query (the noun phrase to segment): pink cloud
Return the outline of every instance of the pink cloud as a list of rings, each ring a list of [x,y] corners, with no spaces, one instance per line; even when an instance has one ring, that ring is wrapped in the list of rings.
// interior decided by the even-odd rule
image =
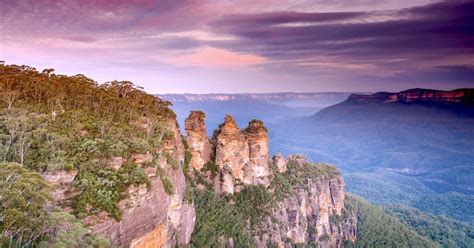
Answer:
[[[260,64],[264,63],[266,61],[264,57],[256,56],[258,55],[236,53],[227,50],[210,47],[204,47],[196,50],[195,52],[188,54],[168,59],[165,61],[171,64],[179,66],[185,66],[208,67],[225,67],[244,66],[248,66]]]

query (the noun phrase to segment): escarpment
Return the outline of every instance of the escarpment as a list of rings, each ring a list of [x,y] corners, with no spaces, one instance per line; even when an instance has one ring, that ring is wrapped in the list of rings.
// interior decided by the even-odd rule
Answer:
[[[168,137],[153,153],[133,154],[130,159],[145,171],[150,181],[149,187],[143,184],[130,186],[125,192],[126,196],[117,204],[122,213],[119,220],[113,218],[106,213],[102,212],[82,218],[82,221],[96,233],[110,240],[113,247],[169,247],[184,246],[189,243],[195,224],[195,209],[193,204],[185,201],[184,197],[186,189],[185,177],[182,168],[184,160],[184,146],[182,142],[182,137],[174,120],[169,120],[164,124],[166,128]],[[75,195],[64,193],[72,190],[76,172],[56,172],[43,175],[47,181],[55,185],[54,197],[58,206],[67,208],[62,204]],[[120,170],[128,161],[122,157],[113,157],[107,165],[114,170]]]
[[[271,209],[271,214],[263,218],[257,226],[258,231],[255,237],[256,247],[266,247],[270,244],[288,247],[292,244],[317,244],[323,247],[341,247],[345,240],[353,242],[356,238],[356,228],[357,218],[355,214],[344,210],[344,182],[341,175],[331,167],[310,164],[303,156],[292,155],[285,166],[288,171],[275,180],[279,182],[283,181],[292,182],[293,189],[277,201]],[[272,190],[283,191],[289,190],[275,184]]]
[[[194,111],[185,121],[186,138],[182,136],[175,120],[171,118],[162,123],[155,136],[161,140],[154,150],[122,156],[111,156],[103,166],[110,172],[123,170],[133,164],[147,175],[150,183],[132,184],[125,189],[124,196],[117,204],[121,214],[119,218],[115,218],[105,211],[100,211],[79,217],[93,232],[110,240],[113,247],[171,247],[204,244],[199,241],[200,235],[219,235],[215,237],[219,246],[242,247],[291,247],[296,245],[326,247],[342,247],[345,242],[353,242],[356,238],[357,214],[344,208],[344,181],[335,167],[323,164],[313,164],[301,155],[284,156],[280,154],[270,157],[268,142],[268,132],[262,121],[252,120],[245,129],[239,129],[235,120],[229,115],[225,117],[224,122],[215,130],[211,140],[207,135],[204,112]],[[57,205],[66,211],[75,212],[70,206],[77,194],[77,184],[87,180],[81,172],[74,170],[69,172],[44,173],[45,179],[55,186],[54,197]],[[210,220],[196,214],[210,212],[220,204],[233,215],[213,216]],[[201,229],[215,225],[211,222],[223,222],[236,214],[240,216],[227,225],[216,224],[214,232],[207,233]],[[132,124],[148,131],[153,123],[146,116]],[[210,194],[215,194],[214,198],[220,201],[216,206],[198,198]],[[239,226],[240,234],[218,229],[229,226]]]
[[[353,94],[349,97],[348,101],[363,102],[393,103],[463,103],[472,104],[474,101],[474,90],[470,89],[458,89],[450,91],[433,90],[416,88],[418,89],[411,89],[404,91],[396,93],[386,92],[380,92],[370,95]]]
[[[278,153],[270,160],[268,145],[268,132],[262,121],[254,120],[250,121],[248,127],[242,130],[238,128],[233,116],[227,115],[223,123],[215,130],[211,140],[212,147],[209,161],[202,166],[199,159],[195,160],[191,159],[191,166],[196,169],[197,177],[205,177],[208,190],[230,197],[228,208],[232,208],[239,212],[252,215],[245,217],[246,234],[252,241],[252,245],[259,247],[290,247],[294,245],[318,245],[322,247],[342,247],[345,241],[352,242],[356,239],[356,230],[357,220],[356,213],[344,210],[344,182],[341,176],[334,167],[323,164],[311,164],[304,156],[294,155],[287,158]],[[188,136],[187,140],[190,150],[207,146],[205,124],[204,118],[196,118],[196,113],[192,112],[186,121],[186,127],[199,127],[200,139],[195,139],[196,129],[186,129]],[[223,237],[219,238],[221,245],[234,246],[249,246],[244,243],[236,244],[235,237]],[[203,158],[202,149],[192,154]],[[208,205],[197,205],[196,208],[206,208]],[[197,160],[199,164],[192,164]],[[198,229],[196,235],[201,234]]]

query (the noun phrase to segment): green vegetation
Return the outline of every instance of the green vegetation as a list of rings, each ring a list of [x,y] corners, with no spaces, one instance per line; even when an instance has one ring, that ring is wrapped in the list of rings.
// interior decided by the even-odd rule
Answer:
[[[301,164],[295,160],[290,159],[287,163],[287,173],[277,173],[275,165],[271,164],[270,166],[273,172],[274,176],[270,187],[273,191],[276,199],[280,200],[288,195],[295,194],[294,190],[297,188],[306,188],[308,185],[308,180],[321,180],[330,179],[337,175],[340,175],[336,167],[327,164],[321,163],[305,163]]]
[[[392,205],[384,208],[386,212],[398,218],[401,222],[417,232],[420,235],[439,243],[444,247],[474,247],[474,227],[445,217],[437,216],[421,212],[422,211],[403,205]]]
[[[355,211],[357,214],[358,225],[357,223],[357,239],[355,244],[347,243],[346,247],[430,247],[437,247],[440,245],[420,235],[406,226],[396,218],[386,213],[381,209],[370,204],[360,198],[350,195],[346,195],[345,208],[349,211]]]
[[[219,170],[219,168],[215,162],[211,160],[207,162],[206,162],[201,170],[205,172],[208,171],[211,173],[213,179],[216,176]]]
[[[48,213],[44,207],[47,202],[51,200],[49,193],[50,188],[40,175],[23,168],[20,164],[14,163],[1,163],[0,167],[0,224],[1,238],[4,243],[15,239],[18,244],[26,243],[30,243],[36,240],[41,236],[43,224],[45,223]]]
[[[116,204],[124,197],[124,192],[128,186],[144,184],[151,186],[148,176],[139,166],[129,162],[117,170],[109,167],[114,157],[121,157],[128,161],[133,161],[132,155],[147,153],[158,156],[155,151],[163,141],[172,138],[167,123],[175,119],[174,113],[168,108],[169,103],[148,94],[128,81],[115,81],[100,85],[83,75],[69,76],[57,75],[51,69],[40,72],[31,67],[14,65],[6,66],[0,65],[3,72],[0,77],[0,157],[2,162],[16,162],[28,169],[41,172],[45,171],[74,170],[78,172],[74,182],[76,195],[72,206],[76,215],[81,217],[103,211],[107,212],[113,217],[119,220],[121,213]],[[162,180],[168,192],[172,192],[169,180],[163,175]],[[174,169],[180,165],[168,155],[166,160]]]
[[[430,213],[436,215],[447,216],[454,219],[470,224],[471,226],[474,225],[474,212],[473,208],[474,204],[474,195],[466,195],[458,193],[444,193],[446,194],[432,195],[427,195],[427,196],[418,198],[412,205],[422,211]]]
[[[254,186],[250,185],[246,186],[239,192],[232,195],[226,196],[215,194],[210,186],[201,178],[204,189],[193,188],[194,195],[193,196],[196,209],[196,224],[191,243],[192,247],[222,247],[225,242],[230,238],[234,239],[235,247],[254,247],[252,237],[261,232],[260,224],[263,218],[268,217],[271,213],[272,207],[276,206],[276,203],[285,197],[294,194],[296,188],[303,188],[307,186],[309,180],[321,180],[331,178],[338,173],[335,167],[320,163],[320,164],[305,163],[301,164],[294,160],[288,162],[288,171],[285,173],[276,173],[276,169],[274,165],[270,165],[274,172],[274,178],[268,189],[263,186]],[[205,170],[212,172],[213,167],[212,163],[208,163]],[[201,173],[195,173],[197,178],[196,183],[199,184]]]
[[[111,247],[110,242],[106,239],[92,234],[90,229],[84,226],[84,224],[77,219],[74,216],[64,212],[58,212],[51,212],[47,221],[46,226],[48,227],[47,231],[48,235],[37,245],[40,247],[52,247],[56,248],[75,247],[100,248]]]
[[[194,203],[196,207],[196,223],[190,246],[193,247],[223,247],[223,244],[230,238],[232,238],[236,247],[253,247],[254,245],[248,232],[246,229],[246,217],[243,213],[239,212],[235,205],[230,204],[226,198],[215,194],[213,191],[207,190],[195,190],[194,199]]]
[[[156,174],[160,179],[162,183],[164,189],[167,194],[169,195],[173,194],[173,188],[172,184],[168,178],[166,176],[164,169],[160,167],[157,167]]]
[[[63,212],[51,211],[45,207],[52,199],[49,192],[51,189],[40,174],[31,171],[16,163],[0,163],[0,243],[2,247],[110,247],[108,241],[94,235],[78,220],[73,216]]]

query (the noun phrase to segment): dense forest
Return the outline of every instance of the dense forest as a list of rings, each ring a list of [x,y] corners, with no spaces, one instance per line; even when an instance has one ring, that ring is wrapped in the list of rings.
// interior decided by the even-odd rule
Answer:
[[[105,167],[105,162],[113,156],[129,157],[134,153],[155,152],[155,147],[169,136],[165,123],[176,120],[174,114],[168,107],[168,103],[146,93],[140,88],[127,81],[116,81],[100,84],[82,75],[70,76],[58,75],[51,69],[40,72],[28,66],[2,66],[0,81],[0,170],[1,202],[0,211],[1,237],[4,244],[27,246],[45,243],[49,246],[71,247],[74,242],[83,246],[105,246],[106,241],[97,242],[87,229],[76,219],[102,211],[106,211],[116,219],[120,218],[121,213],[116,203],[124,196],[124,191],[129,185],[148,184],[149,180],[142,168],[130,161],[118,171]],[[46,207],[51,199],[50,188],[38,173],[49,172],[58,170],[77,171],[74,183],[75,187],[74,200],[69,203],[75,216]],[[53,227],[58,222],[75,229],[70,230]],[[144,122],[148,124],[146,130],[139,125]]]
[[[417,209],[401,205],[392,205],[384,207],[384,210],[393,216],[397,217],[400,221],[415,231],[420,235],[430,239],[440,244],[444,247],[474,247],[474,228],[470,225],[445,217],[432,215],[421,211]]]

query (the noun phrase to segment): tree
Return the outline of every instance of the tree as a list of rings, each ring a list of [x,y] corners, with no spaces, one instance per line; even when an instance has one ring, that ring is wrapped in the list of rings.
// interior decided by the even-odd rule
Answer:
[[[82,247],[96,247],[101,248],[110,247],[110,243],[108,240],[92,234],[91,230],[88,228],[79,220],[74,216],[66,212],[54,211],[50,215],[46,224],[47,228],[47,238],[42,243],[47,247]]]
[[[4,134],[0,136],[3,150],[3,162],[9,161],[14,162],[18,161],[23,166],[31,146],[34,141],[41,138],[44,133],[46,133],[46,128],[45,130],[47,117],[43,114],[29,113],[23,110],[10,109],[0,114],[0,129],[3,129]],[[12,155],[10,151],[14,151]]]
[[[15,101],[19,96],[19,92],[17,91],[12,91],[14,90],[9,91],[5,90],[5,91],[1,93],[2,99],[7,105],[7,108],[10,109]]]
[[[50,187],[39,174],[31,171],[23,167],[17,163],[0,163],[0,239],[2,243],[11,246],[13,243],[27,246],[44,234],[44,226],[47,216],[46,204],[52,199],[49,193]]]

